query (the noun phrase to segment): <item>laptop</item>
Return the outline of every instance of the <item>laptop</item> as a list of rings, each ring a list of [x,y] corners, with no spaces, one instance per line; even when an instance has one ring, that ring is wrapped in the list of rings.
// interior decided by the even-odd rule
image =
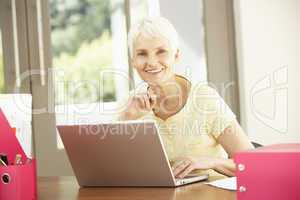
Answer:
[[[173,174],[164,146],[156,125],[155,121],[138,121],[122,121],[99,124],[62,126],[57,126],[60,135],[78,183],[81,187],[106,186],[159,187],[174,187],[201,181],[208,179],[208,175],[192,176],[181,179],[176,179]]]

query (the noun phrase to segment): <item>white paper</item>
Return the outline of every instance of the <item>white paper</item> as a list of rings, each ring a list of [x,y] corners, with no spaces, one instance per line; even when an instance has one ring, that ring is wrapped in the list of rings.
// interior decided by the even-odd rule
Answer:
[[[32,99],[31,94],[0,94],[0,107],[3,111],[11,127],[16,128],[16,135],[25,153],[28,157],[32,157],[32,131],[31,127],[32,115],[31,117],[32,111],[31,112],[32,104]]]
[[[237,186],[237,182],[236,177],[229,177],[231,178],[227,178],[214,181],[208,183],[204,183],[206,184],[214,186],[220,188],[230,190],[236,190]]]

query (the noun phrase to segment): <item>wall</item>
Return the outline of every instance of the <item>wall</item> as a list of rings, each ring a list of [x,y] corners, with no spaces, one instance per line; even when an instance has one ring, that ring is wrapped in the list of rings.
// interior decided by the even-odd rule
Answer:
[[[300,142],[300,129],[298,115],[300,108],[298,103],[300,100],[300,87],[298,75],[300,72],[300,39],[299,41],[300,29],[299,23],[300,15],[300,0],[236,0],[235,6],[236,37],[239,69],[241,114],[242,124],[252,140],[265,144],[284,142]]]

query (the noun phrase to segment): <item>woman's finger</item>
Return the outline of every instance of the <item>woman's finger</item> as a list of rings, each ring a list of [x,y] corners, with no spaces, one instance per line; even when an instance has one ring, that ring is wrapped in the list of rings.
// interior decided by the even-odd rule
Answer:
[[[173,160],[172,170],[173,170],[188,160],[184,159],[186,158],[177,158],[174,162]]]
[[[152,108],[156,105],[157,98],[157,95],[155,94],[151,87],[148,89],[148,90],[147,94],[150,100],[151,109]]]
[[[182,160],[184,161],[180,161],[177,165],[176,162],[173,168],[173,173],[175,177],[188,167],[191,163],[191,162],[187,160]]]
[[[157,101],[157,96],[155,95],[151,95],[150,98],[151,109],[156,105]]]
[[[151,110],[150,101],[148,96],[147,95],[143,95],[144,100],[145,102],[145,106],[147,107],[144,107],[148,110]]]
[[[146,105],[145,106],[145,102],[142,94],[138,94],[140,95],[137,95],[137,98],[139,106],[138,105],[139,109],[144,109]]]
[[[186,176],[195,169],[194,165],[192,164],[190,165],[181,172],[178,174],[178,178],[184,178]]]

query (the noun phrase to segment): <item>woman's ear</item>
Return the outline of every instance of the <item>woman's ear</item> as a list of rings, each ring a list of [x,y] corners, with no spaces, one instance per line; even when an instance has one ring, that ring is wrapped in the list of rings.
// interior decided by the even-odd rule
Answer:
[[[178,61],[180,57],[180,52],[178,48],[175,53],[175,61]]]

